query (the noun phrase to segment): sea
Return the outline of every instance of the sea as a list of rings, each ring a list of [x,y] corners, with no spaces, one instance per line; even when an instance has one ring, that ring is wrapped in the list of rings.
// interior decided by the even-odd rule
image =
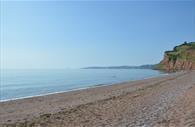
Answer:
[[[8,70],[2,69],[4,70],[0,70],[0,102],[32,97],[45,95],[57,93],[71,91],[96,87],[110,85],[123,82],[138,80],[164,75],[164,73],[156,70],[146,69],[42,69],[16,70],[18,69],[12,70]]]

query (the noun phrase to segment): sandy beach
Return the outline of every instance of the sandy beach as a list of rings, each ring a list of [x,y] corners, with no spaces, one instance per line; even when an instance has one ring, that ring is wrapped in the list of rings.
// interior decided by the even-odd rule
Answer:
[[[184,72],[179,72],[159,77],[136,81],[127,82],[108,86],[104,86],[82,90],[75,91],[30,98],[4,102],[0,102],[0,127],[72,127],[99,127],[103,126],[110,127],[151,127],[195,127],[195,71]]]

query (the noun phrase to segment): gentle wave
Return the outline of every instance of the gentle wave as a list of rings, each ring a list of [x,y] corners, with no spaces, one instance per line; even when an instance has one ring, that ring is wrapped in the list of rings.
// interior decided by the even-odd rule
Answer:
[[[6,72],[6,70],[1,77],[1,97],[0,102],[1,102],[20,99],[53,94],[66,92],[84,89],[105,86],[123,82],[138,80],[155,77],[162,75],[164,75],[164,73],[158,71],[152,70],[139,69],[115,70],[89,70],[79,69],[77,70],[62,70],[52,71],[54,70],[40,71],[36,72],[26,71],[18,72],[14,70],[13,72],[11,71]],[[13,81],[13,77],[16,77]]]

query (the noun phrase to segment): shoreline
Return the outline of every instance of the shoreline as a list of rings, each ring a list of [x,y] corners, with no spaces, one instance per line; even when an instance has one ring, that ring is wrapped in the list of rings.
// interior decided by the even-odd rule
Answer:
[[[35,95],[23,97],[14,98],[10,99],[6,99],[0,100],[0,103],[5,102],[14,101],[18,100],[27,99],[31,98],[44,96],[53,95],[57,94],[70,92],[83,90],[88,89],[100,87],[110,86],[114,85],[118,85],[121,84],[135,81],[139,81],[147,79],[155,78],[165,76],[170,74],[168,73],[162,73],[164,74],[160,74],[159,76],[152,76],[150,77],[137,80],[131,80],[117,83],[105,84],[98,84],[91,86],[81,88],[77,88],[63,91],[55,92],[48,93],[44,94]],[[177,73],[176,71],[175,73]],[[173,72],[172,74],[174,74]]]
[[[194,113],[195,113],[195,79],[193,78],[195,75],[195,71],[186,72],[179,72],[143,80],[133,81],[106,86],[102,86],[86,89],[68,92],[36,97],[10,101],[0,103],[0,127],[13,127],[17,126],[38,127],[51,127],[55,126],[59,127],[68,126],[72,127],[77,126],[85,126],[89,127],[100,126],[148,126],[163,127],[172,121],[173,117],[177,121],[179,120],[184,121]],[[182,124],[176,127],[183,127],[183,123],[177,122],[173,124]],[[182,110],[174,108],[176,107],[181,108]],[[174,114],[180,114],[175,116]],[[181,118],[177,116],[182,116]],[[181,103],[185,101],[185,103]]]

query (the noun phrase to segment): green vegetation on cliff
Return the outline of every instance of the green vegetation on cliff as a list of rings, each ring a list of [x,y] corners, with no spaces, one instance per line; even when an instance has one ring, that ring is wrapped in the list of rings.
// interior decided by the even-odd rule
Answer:
[[[164,55],[164,59],[158,64],[155,67],[155,69],[166,70],[170,71],[171,70],[178,70],[193,69],[195,65],[195,42],[189,42],[191,43],[184,42],[184,43],[178,46],[174,47],[172,51],[166,51]]]
[[[189,42],[191,43],[184,42],[184,44],[174,47],[173,51],[166,51],[165,53],[169,56],[169,60],[171,61],[175,61],[174,62],[178,59],[187,60],[191,60],[195,61],[195,58],[188,54],[189,51],[194,50],[195,50],[195,42]]]

